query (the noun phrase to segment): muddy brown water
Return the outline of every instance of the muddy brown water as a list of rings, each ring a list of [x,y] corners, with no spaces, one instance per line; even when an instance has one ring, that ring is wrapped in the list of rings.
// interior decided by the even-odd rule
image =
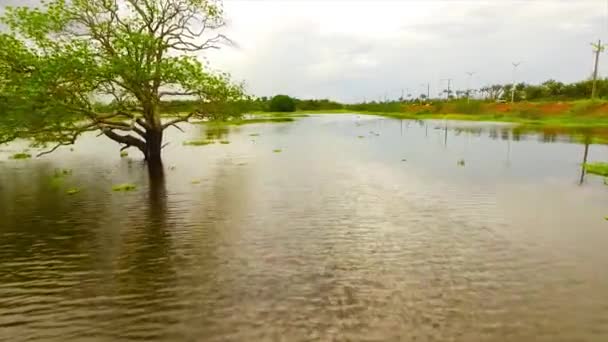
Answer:
[[[137,153],[121,159],[115,142],[88,135],[74,147],[35,160],[11,161],[8,156],[25,148],[22,142],[2,147],[0,154],[0,341],[106,341],[129,340],[194,341],[608,341],[608,220],[608,189],[600,176],[580,175],[585,146],[572,136],[519,131],[504,125],[433,121],[417,122],[356,115],[319,115],[281,124],[259,124],[217,129],[193,125],[167,133],[164,179],[150,179]],[[608,160],[608,146],[589,145],[588,161]],[[231,142],[198,147],[182,146],[183,140],[213,138]],[[133,192],[112,192],[111,185],[128,182],[138,185]],[[72,174],[53,178],[57,169],[71,169]],[[69,188],[81,189],[76,195],[65,194]]]

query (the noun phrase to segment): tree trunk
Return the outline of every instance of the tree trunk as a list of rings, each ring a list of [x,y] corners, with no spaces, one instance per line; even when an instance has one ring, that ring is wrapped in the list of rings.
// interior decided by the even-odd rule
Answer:
[[[162,165],[161,150],[162,146],[163,130],[159,127],[146,130],[146,143],[145,158],[148,164],[149,168],[154,169],[162,169]]]

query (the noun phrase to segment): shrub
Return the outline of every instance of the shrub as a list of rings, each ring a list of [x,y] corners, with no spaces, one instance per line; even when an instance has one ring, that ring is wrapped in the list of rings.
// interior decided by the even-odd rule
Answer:
[[[296,104],[294,99],[286,95],[277,95],[272,98],[270,102],[269,109],[272,112],[294,112],[296,109]]]

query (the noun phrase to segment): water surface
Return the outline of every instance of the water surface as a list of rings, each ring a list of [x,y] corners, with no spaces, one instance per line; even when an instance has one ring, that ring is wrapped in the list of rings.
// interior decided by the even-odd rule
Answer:
[[[608,204],[608,189],[597,175],[580,175],[585,146],[578,136],[520,131],[507,125],[431,121],[421,122],[352,115],[319,115],[294,122],[207,129],[204,125],[186,126],[186,133],[168,131],[164,179],[150,179],[138,155],[120,159],[116,143],[89,135],[74,147],[36,160],[12,161],[7,157],[25,147],[22,143],[5,146],[0,154],[0,339],[31,341],[199,340],[204,341],[404,340],[471,341],[608,341]],[[588,145],[588,161],[608,160],[608,146]],[[182,146],[183,140],[217,138],[231,142],[198,147]],[[112,184],[135,182],[137,191],[113,194]],[[73,174],[53,180],[55,169],[71,169]],[[66,195],[66,189],[81,188],[80,194]]]

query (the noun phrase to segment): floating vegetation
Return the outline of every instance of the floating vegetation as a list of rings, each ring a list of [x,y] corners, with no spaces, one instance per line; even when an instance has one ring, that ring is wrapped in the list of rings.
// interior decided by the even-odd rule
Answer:
[[[223,140],[219,142],[221,143],[219,144],[230,144],[230,141],[225,140]]]
[[[248,134],[250,135],[248,136],[257,137],[261,135],[258,133],[251,133],[253,134]]]
[[[457,161],[457,165],[460,166],[465,166],[465,160],[463,159],[461,159]]]
[[[274,149],[273,152],[276,153],[280,153],[283,151],[280,149]]]
[[[74,148],[70,148],[70,150],[69,148],[70,152],[74,152]]]
[[[76,194],[80,192],[80,189],[76,188],[71,188],[66,191],[66,194],[71,195],[72,195]]]
[[[19,160],[29,159],[32,157],[31,154],[29,154],[24,152],[22,153],[17,153],[11,156],[10,159]]]
[[[194,180],[190,182],[192,183],[191,184],[197,185],[195,184],[199,184],[202,182],[199,180]]]
[[[358,138],[361,139],[366,138],[364,136],[360,135],[359,134]]]
[[[127,157],[128,156],[128,152],[126,151],[121,151],[120,153],[120,157],[123,158]]]
[[[216,142],[212,140],[193,140],[191,141],[184,141],[183,144],[185,146],[202,146],[212,144]]]
[[[73,170],[69,169],[55,169],[54,172],[54,177],[60,177],[70,175],[73,173]]]
[[[584,164],[585,171],[588,173],[603,176],[608,176],[608,163],[604,162],[596,162],[594,163],[588,163]]]
[[[122,184],[115,185],[112,187],[112,191],[118,192],[127,191],[132,191],[136,189],[136,185],[128,183],[126,183]]]

